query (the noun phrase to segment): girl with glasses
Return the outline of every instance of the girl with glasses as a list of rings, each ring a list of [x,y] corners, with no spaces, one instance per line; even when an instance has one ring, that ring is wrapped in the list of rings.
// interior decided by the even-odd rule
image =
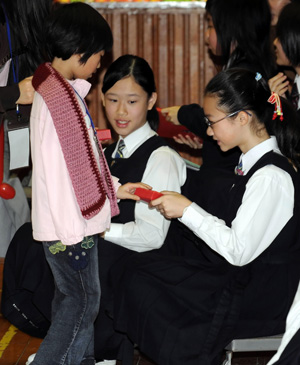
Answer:
[[[185,228],[185,235],[181,236],[182,245],[195,245],[194,254],[188,257],[179,255],[167,258],[149,252],[130,259],[116,291],[115,325],[116,329],[127,333],[129,337],[141,350],[158,364],[207,364],[220,364],[222,350],[232,339],[280,334],[284,331],[285,319],[297,288],[300,276],[299,261],[300,257],[299,226],[300,212],[299,202],[300,125],[295,112],[287,103],[276,95],[271,96],[266,81],[254,72],[240,69],[230,69],[220,73],[210,81],[206,88],[204,102],[204,112],[210,123],[207,132],[216,142],[221,150],[225,152],[237,147],[241,150],[239,171],[233,175],[233,183],[226,192],[227,200],[218,216],[212,215],[199,204],[203,190],[194,190],[192,200],[178,193],[163,191],[163,196],[151,202],[150,206],[156,209],[168,219],[178,219]]]
[[[206,14],[207,28],[205,34],[205,39],[209,52],[218,68],[229,69],[233,67],[245,68],[260,73],[267,79],[275,75],[275,60],[271,51],[270,34],[271,15],[268,0],[207,0],[206,5]],[[221,151],[211,137],[207,136],[203,110],[202,106],[198,104],[191,104],[179,107],[166,108],[162,110],[170,121],[176,124],[180,123],[184,125],[195,134],[203,139],[203,146],[201,153],[203,163],[197,177],[200,188],[208,193],[202,195],[202,206],[217,215],[220,207],[225,203],[223,191],[232,184],[230,177],[239,157],[239,149],[234,149],[225,153]],[[212,186],[215,192],[213,196],[208,192]],[[200,146],[189,139],[195,149]]]

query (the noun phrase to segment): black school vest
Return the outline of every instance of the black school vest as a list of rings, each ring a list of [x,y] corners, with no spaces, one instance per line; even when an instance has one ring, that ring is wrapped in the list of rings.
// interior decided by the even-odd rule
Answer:
[[[300,261],[300,248],[299,227],[300,217],[299,190],[300,184],[299,175],[293,168],[286,158],[283,156],[273,152],[269,152],[262,157],[250,170],[245,176],[236,175],[234,185],[230,191],[229,196],[227,211],[224,217],[226,224],[230,226],[235,217],[240,206],[244,195],[247,183],[256,171],[265,166],[271,164],[276,166],[289,173],[293,181],[295,192],[295,203],[293,216],[267,249],[256,259],[263,263],[276,264]]]
[[[121,184],[124,184],[128,182],[140,182],[143,176],[149,158],[153,151],[163,146],[167,146],[167,144],[160,136],[153,136],[145,142],[128,158],[118,158],[116,159],[112,158],[112,154],[116,147],[116,143],[112,144],[105,149],[105,155],[112,175],[118,177]],[[135,206],[135,201],[129,200],[122,200],[119,202],[120,214],[112,219],[112,223],[120,223],[124,224],[135,220],[134,212]]]
[[[299,194],[300,178],[286,158],[273,152],[269,152],[262,157],[250,170],[245,176],[236,175],[233,178],[233,184],[226,194],[227,198],[222,209],[219,213],[218,218],[223,219],[229,227],[234,219],[241,204],[246,189],[246,185],[255,172],[268,164],[272,164],[277,166],[290,174],[294,184],[295,192],[295,200],[294,215],[268,248],[256,259],[266,263],[272,263],[277,264],[289,262],[300,262],[300,240],[299,236],[300,210]],[[193,242],[199,250],[199,254],[203,256],[204,260],[212,263],[217,264],[225,260],[224,258],[213,250],[187,228],[181,225],[181,233],[184,240],[187,241],[186,244]]]

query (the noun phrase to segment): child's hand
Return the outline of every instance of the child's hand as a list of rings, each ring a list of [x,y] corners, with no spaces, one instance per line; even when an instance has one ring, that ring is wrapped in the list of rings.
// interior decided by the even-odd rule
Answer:
[[[176,192],[162,191],[163,196],[150,202],[149,206],[155,208],[168,219],[174,218],[178,218],[182,217],[184,209],[189,206],[192,202],[184,196]]]
[[[178,134],[178,135],[173,137],[173,138],[176,142],[180,144],[184,144],[192,148],[193,149],[202,149],[203,145],[202,141],[199,137],[195,136],[192,137],[188,135],[184,136],[182,134]]]
[[[180,125],[180,124],[177,117],[178,111],[180,108],[180,106],[171,106],[173,107],[169,107],[161,109],[161,113],[165,116],[166,120],[176,125]]]
[[[134,195],[135,189],[139,187],[140,188],[148,189],[152,189],[152,187],[146,184],[141,182],[135,183],[130,183],[130,182],[120,186],[117,191],[117,198],[120,199],[129,199],[137,201],[141,200],[139,199],[141,198],[136,195]]]
[[[284,97],[285,97],[285,93],[288,89],[289,85],[289,80],[288,82],[287,77],[284,73],[280,72],[277,75],[270,79],[269,80],[268,82],[271,92],[274,92],[278,94],[279,96]]]

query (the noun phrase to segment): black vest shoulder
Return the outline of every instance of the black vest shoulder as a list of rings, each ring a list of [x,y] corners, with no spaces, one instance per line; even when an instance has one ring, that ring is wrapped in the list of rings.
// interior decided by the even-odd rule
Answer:
[[[286,157],[273,152],[269,152],[262,157],[251,169],[245,176],[236,176],[235,185],[231,190],[229,195],[228,210],[228,214],[226,218],[226,223],[230,226],[232,221],[235,217],[238,209],[241,204],[244,193],[246,188],[246,184],[256,171],[265,166],[271,164],[276,166],[289,173],[293,181],[295,194],[294,199],[295,202],[293,215],[292,217],[271,244],[255,261],[271,264],[277,264],[292,263],[300,260],[300,239],[299,234],[300,212],[299,196],[300,180],[300,175],[294,169]]]
[[[287,158],[272,151],[267,153],[259,159],[246,175],[242,176],[238,175],[235,175],[235,179],[231,188],[228,196],[228,200],[226,208],[226,212],[224,212],[224,217],[222,217],[226,222],[227,225],[230,226],[242,202],[243,195],[244,195],[247,183],[254,174],[257,171],[263,167],[271,164],[276,166],[289,173],[293,181],[295,187],[299,186],[298,179],[298,175],[289,162]]]
[[[146,168],[149,158],[153,151],[163,146],[167,146],[167,143],[160,136],[153,136],[144,143],[128,158],[121,158],[113,159],[111,156],[116,146],[116,142],[105,149],[105,155],[112,175],[118,177],[121,184],[124,184],[128,182],[140,182]],[[126,223],[135,220],[134,213],[135,201],[129,200],[122,200],[119,202],[120,214],[112,219],[112,222],[117,223]]]
[[[294,215],[269,247],[262,253],[258,259],[260,262],[277,263],[284,263],[296,260],[300,260],[300,239],[298,229],[300,222],[300,201],[299,203],[300,174],[295,171],[290,163],[285,157],[270,151],[262,157],[252,168],[246,175],[242,176],[236,175],[232,172],[233,178],[231,187],[227,186],[227,192],[222,192],[226,201],[222,211],[218,217],[225,220],[226,224],[230,227],[242,202],[242,199],[245,192],[247,182],[256,171],[269,164],[276,165],[291,175],[294,184],[295,192],[295,200]],[[182,228],[183,232],[181,236],[183,240],[192,241],[196,246],[200,252],[199,254],[205,257],[205,260],[215,263],[224,261],[224,258],[214,251],[188,229],[184,226]]]

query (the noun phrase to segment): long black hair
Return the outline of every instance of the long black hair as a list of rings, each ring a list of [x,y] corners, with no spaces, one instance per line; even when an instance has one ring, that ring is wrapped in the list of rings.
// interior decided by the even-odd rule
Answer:
[[[12,40],[13,56],[18,57],[19,71],[19,80],[31,75],[40,64],[45,61],[43,30],[45,23],[45,19],[48,17],[52,10],[53,4],[53,0],[1,0],[0,17],[2,23],[6,23],[6,19],[8,19]]]
[[[274,75],[275,69],[275,61],[270,42],[270,35],[271,15],[268,0],[207,0],[206,6],[206,10],[211,16],[215,28],[223,62],[226,68],[235,67],[244,67],[244,65],[253,70],[259,71],[264,77],[269,78]]]
[[[286,99],[280,98],[283,114],[283,121],[274,112],[274,105],[267,101],[271,95],[267,82],[253,71],[236,68],[232,68],[221,72],[214,77],[207,85],[205,91],[205,95],[212,95],[218,97],[218,106],[229,114],[239,110],[246,110],[251,112],[254,116],[255,121],[258,125],[258,129],[265,128],[269,135],[275,135],[280,150],[299,170],[300,166],[300,124],[299,117],[294,109]]]
[[[152,95],[152,93],[156,92],[156,88],[154,76],[153,72],[150,66],[146,60],[140,57],[135,55],[131,55],[127,54],[120,57],[111,64],[106,72],[103,82],[102,91],[104,95],[114,84],[120,80],[130,76],[134,78],[135,82],[142,87],[142,88],[147,94],[149,99]],[[154,105],[151,110],[148,110],[147,115],[147,120],[151,128],[155,131],[157,130],[159,122],[159,118],[158,113]]]
[[[300,2],[295,1],[285,6],[281,12],[279,16],[278,22],[276,28],[276,34],[281,44],[283,50],[286,56],[294,67],[300,66]]]

